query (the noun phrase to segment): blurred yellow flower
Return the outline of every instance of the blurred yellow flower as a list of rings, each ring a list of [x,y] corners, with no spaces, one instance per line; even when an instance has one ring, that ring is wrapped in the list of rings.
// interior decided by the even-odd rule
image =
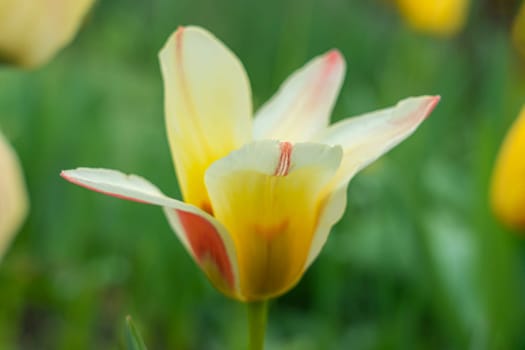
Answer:
[[[518,13],[514,21],[512,32],[512,37],[514,44],[522,56],[525,57],[525,2],[522,2]]]
[[[28,205],[27,196],[21,168],[17,157],[14,151],[0,132],[0,259],[4,254],[9,244],[21,225],[27,213]]]
[[[404,18],[411,27],[418,31],[441,36],[450,36],[455,34],[463,28],[468,13],[469,5],[469,0],[397,0],[398,6],[401,13]]]
[[[75,35],[84,16],[91,6],[94,0],[0,0],[0,61],[6,61],[27,68],[33,68],[47,63],[56,52],[68,44]]]
[[[331,228],[341,217],[345,209],[347,186],[353,175],[410,135],[432,110],[439,100],[438,96],[427,96],[405,99],[395,106],[339,122],[329,127],[329,119],[345,74],[345,61],[336,49],[315,58],[288,78],[273,97],[252,117],[251,92],[248,78],[241,63],[235,55],[211,34],[197,26],[178,29],[169,39],[159,54],[164,81],[166,124],[172,154],[185,202],[169,198],[145,179],[111,170],[82,168],[62,172],[62,176],[67,180],[90,189],[125,199],[162,206],[177,236],[214,285],[226,295],[244,301],[258,301],[278,296],[293,287],[318,255],[327,238]]]
[[[525,229],[525,107],[521,110],[520,114],[508,132],[503,142],[497,158],[493,172],[491,187],[491,202],[493,210],[500,220],[510,227]]]

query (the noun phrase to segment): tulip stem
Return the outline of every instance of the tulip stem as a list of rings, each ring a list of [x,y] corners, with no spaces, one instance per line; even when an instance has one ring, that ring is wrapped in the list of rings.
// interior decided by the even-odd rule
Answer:
[[[264,345],[265,333],[267,321],[268,309],[268,301],[264,301],[252,302],[247,304],[248,309],[249,331],[249,350],[264,350]]]

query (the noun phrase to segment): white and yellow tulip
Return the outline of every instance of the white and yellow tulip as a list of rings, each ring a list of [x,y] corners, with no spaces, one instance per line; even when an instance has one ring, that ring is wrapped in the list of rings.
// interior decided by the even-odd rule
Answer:
[[[345,75],[345,63],[341,54],[334,50],[313,59],[284,82],[277,93],[252,117],[251,92],[248,78],[242,65],[235,55],[211,34],[197,26],[178,29],[169,39],[160,53],[165,92],[165,105],[167,132],[184,202],[170,198],[145,179],[111,170],[81,168],[61,173],[66,180],[99,192],[125,199],[162,206],[171,225],[182,243],[217,288],[227,295],[243,301],[265,300],[282,294],[294,286],[318,255],[327,238],[331,228],[341,217],[345,209],[347,185],[354,174],[409,136],[430,113],[439,100],[439,96],[426,96],[406,99],[392,107],[353,118],[328,126],[330,115]]]
[[[26,68],[33,68],[44,64],[50,60],[56,52],[69,43],[75,35],[85,15],[90,8],[94,0],[0,0],[0,61],[7,61]]]
[[[0,259],[3,256],[14,236],[18,231],[26,216],[28,208],[28,204],[27,195],[22,170],[15,152],[0,132]]]

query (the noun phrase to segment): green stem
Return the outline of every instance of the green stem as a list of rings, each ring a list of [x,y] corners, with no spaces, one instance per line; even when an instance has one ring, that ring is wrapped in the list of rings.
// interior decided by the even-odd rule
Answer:
[[[249,350],[264,350],[264,342],[268,311],[268,301],[259,301],[246,304],[248,308],[249,330]]]

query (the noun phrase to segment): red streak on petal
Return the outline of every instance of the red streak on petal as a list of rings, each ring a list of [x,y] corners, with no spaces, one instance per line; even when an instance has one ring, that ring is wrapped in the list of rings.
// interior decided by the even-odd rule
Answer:
[[[439,102],[441,98],[440,96],[434,96],[429,99],[426,103],[422,104],[408,116],[394,121],[393,125],[406,125],[404,124],[416,125],[424,121],[430,116],[432,112]]]
[[[176,31],[175,34],[176,46],[177,54],[181,53],[182,47],[183,36],[185,29],[183,26],[179,26]]]
[[[224,244],[215,227],[208,221],[204,218],[196,214],[180,210],[175,210],[185,231],[186,236],[198,263],[200,264],[206,260],[211,261],[218,269],[221,275],[227,283],[229,287],[233,289],[234,285],[234,277],[231,263]]]
[[[427,114],[425,115],[424,119],[428,118],[428,117],[437,105],[441,99],[441,96],[438,95],[433,97],[429,105],[428,106]]]
[[[317,110],[322,103],[329,95],[328,95],[332,90],[336,80],[341,76],[341,70],[344,69],[344,60],[342,54],[337,49],[333,49],[322,57],[322,66],[318,74],[311,83],[311,89],[309,93],[310,98],[308,100],[307,110]]]
[[[185,45],[184,46],[185,27],[179,26],[175,34],[175,38],[176,42],[174,47],[176,64],[175,62],[178,87],[185,103],[192,121],[192,128],[198,133],[202,133],[200,123],[198,123],[198,116],[191,90],[188,84],[184,51]]]
[[[319,77],[319,82],[315,85],[323,86],[334,78],[332,75],[337,72],[337,70],[341,68],[341,66],[344,62],[342,54],[338,50],[334,49],[325,54],[324,59],[324,66]]]
[[[91,186],[84,183],[78,180],[68,176],[65,171],[60,172],[60,176],[71,183],[99,193],[100,193],[117,198],[145,204],[150,204],[149,202],[139,199],[115,193],[104,191]]]
[[[291,165],[291,155],[293,147],[291,143],[289,142],[281,142],[280,145],[280,151],[281,151],[278,163],[274,173],[274,176],[287,176]]]
[[[337,49],[333,49],[326,54],[326,58],[327,67],[332,68],[337,65],[340,64],[343,59],[342,60],[342,55]]]

